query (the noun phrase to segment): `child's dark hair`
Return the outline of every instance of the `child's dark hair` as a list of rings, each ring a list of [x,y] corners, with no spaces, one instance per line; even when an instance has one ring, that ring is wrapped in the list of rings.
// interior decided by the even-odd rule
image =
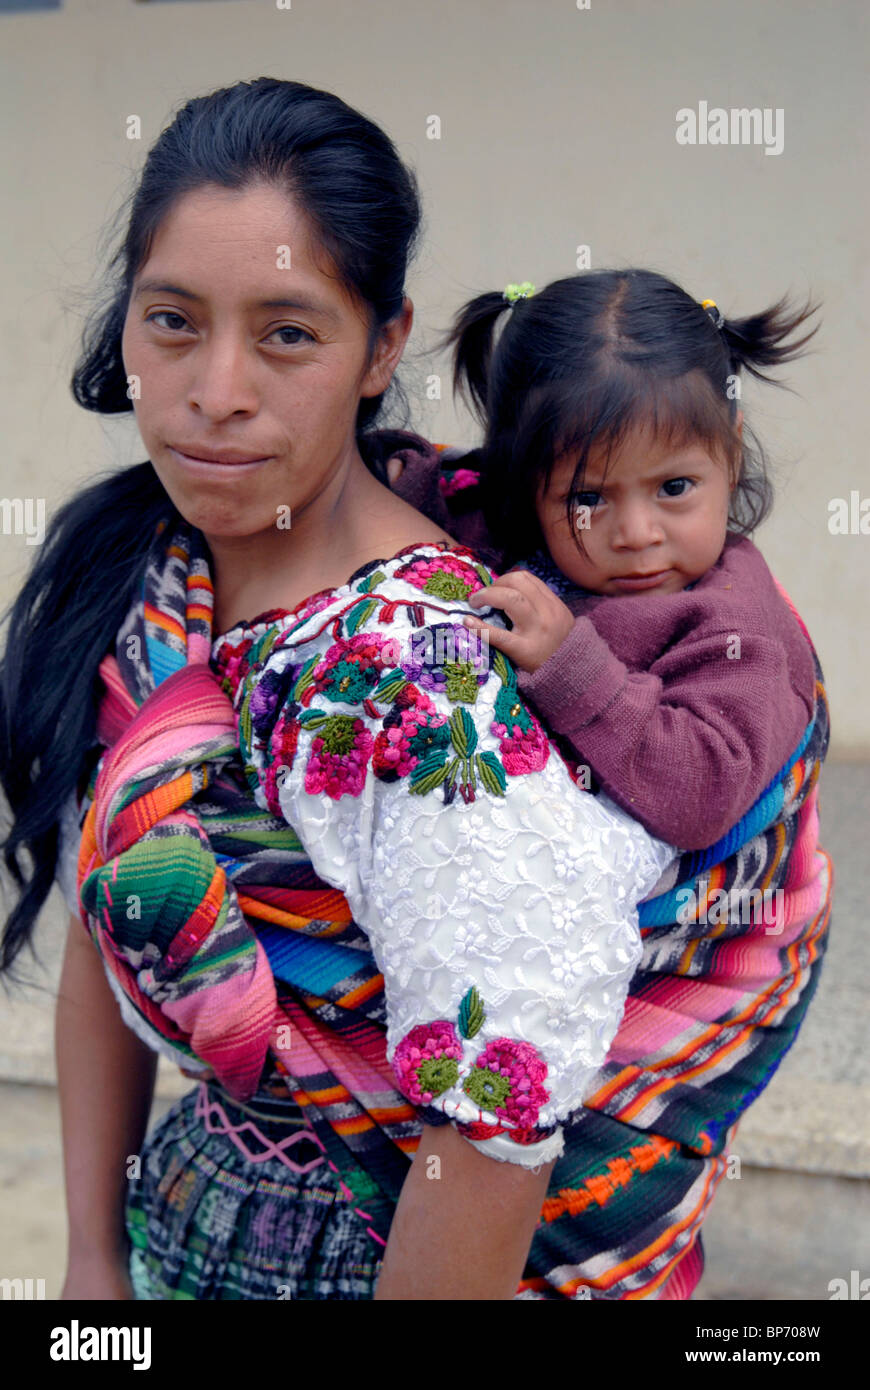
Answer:
[[[420,232],[421,210],[416,181],[384,131],[332,94],[296,82],[260,77],[188,101],[152,146],[131,197],[123,240],[111,259],[106,301],[92,313],[71,385],[77,403],[103,415],[132,411],[120,344],[133,280],[148,255],[156,231],[179,197],[208,183],[238,190],[265,179],[292,197],[310,219],[341,283],[368,312],[370,352],[381,328],[402,310],[406,271]],[[86,771],[95,730],[99,661],[111,647],[134,594],[158,519],[180,519],[150,462],[100,477],[57,510],[20,594],[2,618],[9,623],[0,674],[0,779],[14,819],[3,845],[3,860],[20,894],[6,922],[0,952],[0,971],[8,971],[31,932],[55,876],[60,806]],[[380,412],[383,396],[361,399],[357,419],[357,443],[366,465],[383,483],[391,438],[366,435]],[[24,849],[31,859],[29,878],[18,858]]]
[[[499,291],[478,296],[464,306],[441,345],[454,347],[454,391],[463,390],[486,429],[485,440],[475,459],[481,470],[481,497],[487,523],[506,568],[546,545],[536,516],[536,497],[540,479],[548,487],[556,458],[577,453],[571,493],[581,492],[591,446],[602,446],[608,458],[631,428],[650,421],[656,434],[676,442],[702,441],[739,465],[737,485],[732,493],[727,529],[742,536],[751,533],[768,514],[774,497],[763,448],[744,423],[742,443],[736,432],[740,372],[744,369],[761,380],[775,381],[760,368],[777,366],[799,356],[817,327],[795,342],[786,341],[818,306],[791,311],[786,298],[759,314],[715,324],[710,312],[672,281],[652,270],[598,270],[560,279],[512,306]],[[583,550],[569,494],[565,510],[579,549]],[[503,313],[510,315],[496,344],[495,327]]]

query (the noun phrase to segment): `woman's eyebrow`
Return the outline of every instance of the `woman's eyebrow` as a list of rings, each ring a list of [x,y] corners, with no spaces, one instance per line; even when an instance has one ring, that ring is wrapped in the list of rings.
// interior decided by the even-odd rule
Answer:
[[[252,302],[246,307],[259,308],[285,308],[317,313],[334,321],[338,319],[338,314],[326,305],[309,298],[297,297],[293,299],[268,299]],[[146,279],[139,284],[134,293],[134,299],[149,293],[167,293],[199,303],[203,302],[201,297],[190,291],[172,284],[151,279]]]

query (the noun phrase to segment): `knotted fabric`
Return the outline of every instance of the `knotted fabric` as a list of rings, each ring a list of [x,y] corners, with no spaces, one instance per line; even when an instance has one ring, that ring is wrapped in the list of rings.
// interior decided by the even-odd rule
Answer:
[[[115,653],[105,656],[98,669],[106,691],[98,711],[97,736],[106,749],[80,843],[78,880],[83,919],[113,975],[136,1009],[182,1052],[204,1060],[230,1095],[243,1100],[255,1092],[278,1016],[275,985],[266,954],[243,915],[236,890],[215,857],[193,801],[239,753],[233,705],[209,666],[213,593],[199,533],[193,530],[183,626],[159,608],[147,590],[157,571],[148,565],[144,604],[136,602],[118,636]],[[185,559],[180,548],[169,546],[169,581]]]

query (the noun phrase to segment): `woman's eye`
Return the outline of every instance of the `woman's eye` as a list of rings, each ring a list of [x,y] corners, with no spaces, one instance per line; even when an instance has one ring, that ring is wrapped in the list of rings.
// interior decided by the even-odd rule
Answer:
[[[685,484],[687,490],[693,486],[692,482],[687,478],[677,478],[666,481],[662,486],[665,489],[677,488],[677,491],[670,491],[666,494],[671,497],[680,497],[686,495],[682,485]]]
[[[186,321],[183,316],[173,311],[156,311],[146,317],[146,322],[155,322],[160,318],[173,318],[179,320],[180,324],[184,325]],[[162,328],[165,325],[157,325]]]
[[[277,329],[271,336],[278,334],[286,334],[301,335],[290,340],[284,339],[284,345],[291,345],[306,340],[310,342],[314,341],[313,336],[305,330],[295,326],[288,326]]]

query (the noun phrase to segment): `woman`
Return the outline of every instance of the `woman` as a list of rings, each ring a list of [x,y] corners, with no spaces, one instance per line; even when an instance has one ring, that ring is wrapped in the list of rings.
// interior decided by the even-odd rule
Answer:
[[[474,644],[461,624],[469,594],[493,581],[485,565],[383,486],[387,440],[366,438],[412,326],[403,281],[420,214],[413,182],[383,132],[331,95],[265,77],[189,102],[150,151],[131,209],[118,286],[94,330],[73,383],[80,404],[105,413],[133,409],[151,461],[88,488],[61,510],[13,611],[3,670],[3,783],[15,817],[4,858],[23,893],[6,926],[2,967],[9,968],[29,935],[56,868],[59,818],[77,861],[56,1021],[70,1234],[65,1298],[512,1298],[517,1290],[568,1120],[604,1059],[641,952],[635,910],[675,857],[609,801],[583,793],[519,696],[512,664]],[[158,1049],[200,1082],[143,1142]],[[17,862],[22,846],[34,857],[29,882]]]

